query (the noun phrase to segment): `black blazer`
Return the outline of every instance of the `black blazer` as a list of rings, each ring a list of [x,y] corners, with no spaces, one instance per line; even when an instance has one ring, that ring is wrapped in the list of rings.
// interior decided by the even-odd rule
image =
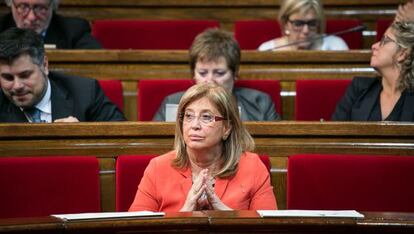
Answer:
[[[65,17],[59,15],[54,12],[49,26],[46,32],[45,38],[44,40],[45,44],[55,44],[57,49],[98,49],[102,48],[100,44],[91,34],[91,29],[89,23],[85,20],[77,18]],[[3,31],[11,27],[16,27],[12,14],[8,13],[0,18],[0,31]]]
[[[337,105],[334,113],[332,116],[332,120],[341,121],[368,121],[370,114],[376,103],[382,89],[382,84],[380,78],[359,77],[355,77],[345,94]],[[401,115],[399,121],[407,121],[411,122],[414,121],[414,93],[412,92],[405,91],[406,93],[404,103],[403,103]]]
[[[122,113],[104,94],[97,81],[93,79],[65,75],[63,74],[50,72],[49,77],[51,89],[52,120],[74,116],[80,121],[124,121],[125,119]],[[0,122],[28,122],[24,114],[19,108],[9,101],[2,91],[0,91]]]

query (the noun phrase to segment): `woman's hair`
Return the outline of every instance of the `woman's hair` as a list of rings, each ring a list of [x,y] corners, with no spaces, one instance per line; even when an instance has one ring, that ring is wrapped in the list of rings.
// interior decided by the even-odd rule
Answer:
[[[288,23],[289,19],[292,14],[301,13],[305,13],[309,11],[310,10],[314,10],[316,17],[316,18],[319,22],[319,28],[318,33],[322,34],[323,33],[325,32],[325,17],[324,15],[322,3],[318,0],[284,0],[281,5],[278,18],[283,28],[286,23]]]
[[[190,60],[190,64],[192,75],[194,76],[195,65],[199,61],[216,61],[223,56],[229,68],[233,72],[233,77],[237,76],[239,69],[241,54],[239,46],[237,42],[234,38],[231,33],[217,29],[216,27],[212,29],[208,29],[198,35],[193,42],[189,52]]]
[[[50,0],[51,6],[53,10],[57,10],[59,3],[60,0]],[[10,7],[11,7],[12,3],[13,0],[5,0],[6,5]]]
[[[395,34],[397,43],[400,47],[400,49],[407,49],[407,56],[405,60],[401,62],[401,69],[398,86],[401,91],[407,89],[413,92],[414,90],[414,49],[413,51],[414,43],[414,22],[397,22],[392,23],[391,27]]]
[[[186,144],[183,135],[183,127],[182,114],[191,103],[202,98],[207,98],[217,109],[221,115],[225,119],[223,123],[227,125],[231,130],[227,138],[222,140],[222,154],[219,163],[219,168],[215,175],[221,178],[231,176],[236,173],[239,160],[242,152],[254,150],[254,140],[244,126],[240,119],[237,104],[231,93],[227,91],[222,87],[214,84],[201,83],[203,84],[196,84],[187,90],[181,99],[178,107],[175,134],[175,143],[176,157],[172,164],[175,168],[183,168],[189,165],[189,158],[186,149]]]

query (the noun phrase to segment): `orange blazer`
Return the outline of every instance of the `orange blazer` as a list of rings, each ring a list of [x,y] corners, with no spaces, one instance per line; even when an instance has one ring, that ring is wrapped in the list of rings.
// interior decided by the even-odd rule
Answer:
[[[146,169],[140,183],[134,200],[128,211],[153,211],[176,212],[180,210],[184,204],[188,193],[192,185],[192,175],[190,167],[182,170],[177,169],[171,166],[171,162],[176,156],[175,150],[153,159],[152,159]],[[257,154],[247,152],[242,154],[239,163],[237,173],[232,177],[220,179],[216,177],[214,189],[221,201],[229,207],[235,210],[273,210],[277,209],[276,201],[270,181],[269,172]]]

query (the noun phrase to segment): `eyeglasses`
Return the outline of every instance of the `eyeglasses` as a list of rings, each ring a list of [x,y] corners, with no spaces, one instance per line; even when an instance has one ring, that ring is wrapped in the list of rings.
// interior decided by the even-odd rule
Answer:
[[[386,44],[390,42],[392,42],[402,47],[401,45],[394,40],[389,37],[388,36],[384,34],[381,39],[379,43],[379,46],[382,47]]]
[[[197,116],[192,113],[187,113],[187,112],[185,113],[181,113],[180,116],[180,121],[188,123],[190,123],[197,119],[203,124],[207,125],[217,121],[221,121],[226,119],[225,118],[220,116],[210,115],[212,114],[205,113],[199,116]]]
[[[22,3],[16,4],[13,0],[13,4],[16,9],[17,13],[21,15],[26,16],[28,13],[29,15],[30,10],[34,10],[33,11],[36,16],[45,16],[48,11],[52,2],[51,0],[47,5],[40,4],[36,4],[32,5],[26,3]]]
[[[292,25],[294,30],[298,31],[302,30],[305,25],[307,25],[309,29],[310,30],[314,31],[318,29],[319,25],[319,21],[315,19],[313,20],[307,20],[309,21],[301,20],[288,20]]]

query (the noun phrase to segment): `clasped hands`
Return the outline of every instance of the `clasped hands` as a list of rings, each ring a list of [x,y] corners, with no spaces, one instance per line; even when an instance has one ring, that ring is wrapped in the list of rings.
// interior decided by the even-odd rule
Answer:
[[[208,169],[202,169],[196,179],[193,182],[193,184],[187,195],[186,201],[180,211],[193,211],[205,209],[210,210],[232,210],[223,203],[217,195],[214,190],[213,184],[211,183],[212,179],[208,172]]]

